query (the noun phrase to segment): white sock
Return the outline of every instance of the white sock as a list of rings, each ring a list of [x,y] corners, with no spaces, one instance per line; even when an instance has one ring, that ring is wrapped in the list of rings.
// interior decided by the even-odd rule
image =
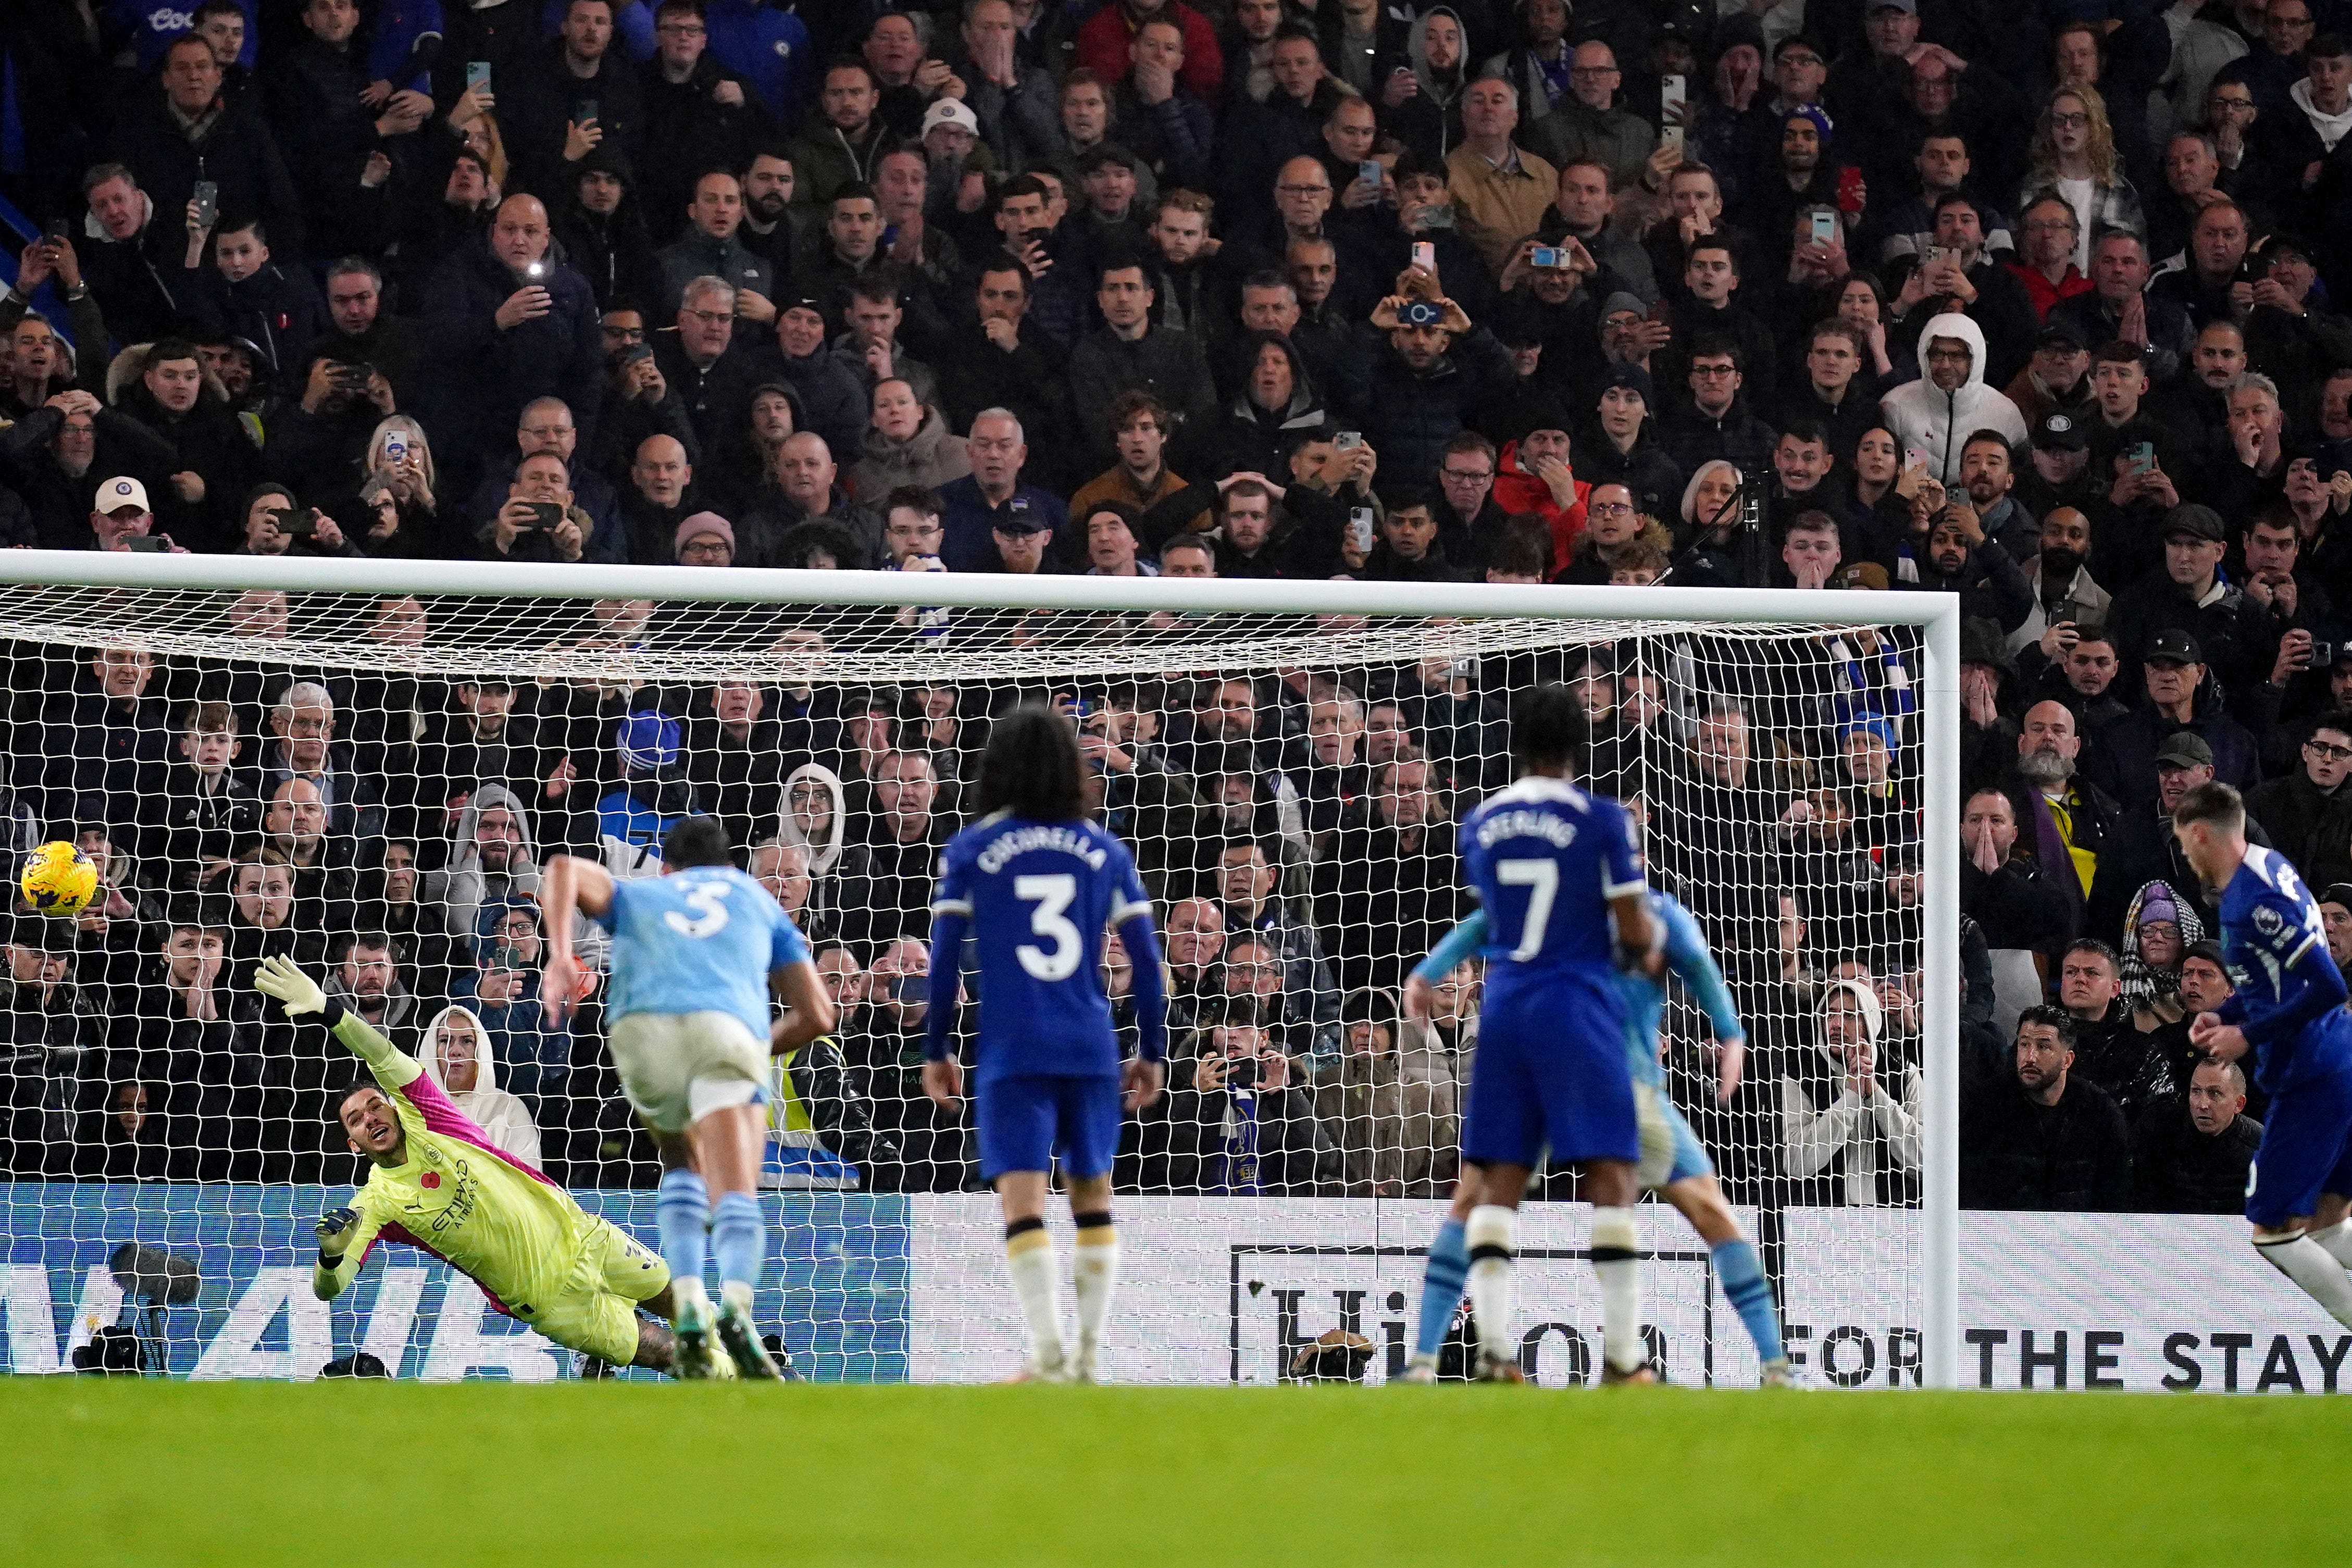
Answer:
[[[2340,1322],[2352,1328],[2352,1279],[2339,1261],[2309,1235],[2298,1233],[2289,1238],[2255,1240],[2256,1250]]]
[[[1074,1255],[1074,1292],[1076,1297],[1079,1363],[1091,1372],[1096,1363],[1117,1281],[1120,1253],[1116,1229],[1108,1224],[1078,1229]]]
[[[1059,1312],[1057,1259],[1048,1233],[1038,1227],[1007,1237],[1007,1268],[1028,1329],[1031,1365],[1041,1372],[1058,1372],[1066,1360]]]
[[[1647,1351],[1640,1331],[1641,1303],[1638,1259],[1638,1231],[1631,1207],[1595,1207],[1591,1228],[1591,1254],[1601,1293],[1603,1312],[1603,1355],[1608,1363],[1621,1373],[1632,1372],[1646,1363]]]
[[[2352,1216],[2329,1226],[2306,1232],[2308,1237],[2326,1250],[2346,1268],[2352,1268]]]
[[[1471,1258],[1467,1284],[1483,1355],[1496,1362],[1516,1360],[1517,1342],[1512,1331],[1514,1273],[1512,1242],[1515,1211],[1503,1205],[1483,1205],[1473,1209],[1465,1227],[1465,1242]]]

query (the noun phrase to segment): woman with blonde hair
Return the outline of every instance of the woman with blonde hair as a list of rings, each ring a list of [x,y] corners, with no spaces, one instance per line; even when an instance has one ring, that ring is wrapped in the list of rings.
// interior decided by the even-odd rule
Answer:
[[[2095,87],[2071,83],[2053,90],[2037,124],[2032,147],[2030,171],[2011,210],[2021,214],[2052,193],[2073,210],[2078,222],[2074,265],[2087,274],[2091,244],[2097,235],[2118,228],[2146,238],[2146,220],[2137,192],[2123,173],[2106,106]]]

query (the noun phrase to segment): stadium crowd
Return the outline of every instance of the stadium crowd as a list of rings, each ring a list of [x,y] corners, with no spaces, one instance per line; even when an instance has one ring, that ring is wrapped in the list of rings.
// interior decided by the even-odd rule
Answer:
[[[2260,1096],[2187,1047],[2187,1017],[2227,994],[2207,897],[2170,844],[2164,808],[2209,777],[2246,790],[2257,826],[2324,894],[2331,952],[2352,959],[2352,320],[2330,304],[2352,210],[2352,16],[2303,0],[1719,0],[1412,3],[978,0],[935,11],[740,0],[204,0],[190,11],[90,0],[0,17],[0,186],[31,223],[0,313],[0,543],[86,549],[983,573],[1809,587],[1963,596],[1963,1201],[1991,1207],[2232,1209]],[[845,1024],[792,1067],[777,1179],[939,1190],[971,1179],[963,1131],[917,1090],[931,868],[1000,689],[437,679],[17,645],[8,709],[7,847],[73,835],[105,868],[104,898],[75,923],[16,915],[6,945],[5,1170],[18,1176],[294,1180],[342,1169],[322,1109],[328,1062],[260,1013],[242,977],[269,952],[330,966],[347,1004],[420,1049],[499,1137],[577,1182],[645,1180],[594,1027],[551,1028],[538,1007],[538,868],[566,849],[635,875],[667,822],[706,810],[811,931]],[[1717,1106],[1695,1069],[1675,1081],[1743,1201],[1916,1203],[1920,1056],[1917,656],[1904,639],[1859,632],[1765,647],[1722,643],[1040,688],[1080,716],[1109,820],[1138,847],[1160,909],[1182,1040],[1168,1100],[1132,1128],[1121,1183],[1145,1191],[1443,1192],[1476,1028],[1474,972],[1427,1024],[1397,1016],[1394,986],[1462,909],[1452,824],[1507,776],[1509,694],[1538,678],[1575,681],[1594,720],[1593,777],[1644,809],[1657,875],[1703,918],[1759,1034],[1748,1085]],[[610,649],[725,635],[725,618],[685,605],[605,601],[562,635]],[[386,598],[343,637],[425,646],[440,607]],[[226,605],[229,635],[269,642],[306,608],[258,591]],[[877,636],[1017,636],[1006,619],[917,612]]]

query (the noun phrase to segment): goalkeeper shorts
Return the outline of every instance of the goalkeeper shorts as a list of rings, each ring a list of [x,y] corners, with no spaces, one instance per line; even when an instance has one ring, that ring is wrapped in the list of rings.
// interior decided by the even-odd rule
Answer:
[[[617,1367],[630,1365],[636,1354],[640,1336],[636,1306],[658,1295],[670,1282],[670,1271],[660,1257],[605,1219],[589,1215],[581,1250],[562,1293],[551,1301],[532,1304],[528,1317],[519,1306],[514,1313],[546,1337],[569,1349],[596,1356]]]
[[[632,1013],[614,1022],[608,1032],[611,1053],[628,1101],[650,1127],[666,1133],[677,1133],[712,1111],[738,1105],[767,1102],[770,1054],[766,1041],[756,1039],[742,1020],[725,1011],[703,1011],[681,1014]]]

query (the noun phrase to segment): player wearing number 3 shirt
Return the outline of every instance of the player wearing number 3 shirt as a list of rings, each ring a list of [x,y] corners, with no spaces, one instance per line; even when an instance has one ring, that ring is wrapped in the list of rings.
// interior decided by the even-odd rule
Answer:
[[[690,816],[671,826],[663,845],[662,876],[619,882],[596,863],[563,856],[551,859],[541,891],[549,926],[541,1001],[557,1019],[583,994],[573,945],[574,916],[583,913],[613,933],[607,1039],[625,1096],[646,1126],[664,1166],[655,1215],[677,1302],[677,1370],[686,1378],[724,1375],[717,1346],[744,1378],[777,1378],[751,1318],[765,1253],[764,1229],[755,1192],[764,1143],[769,1056],[795,1049],[834,1027],[834,1012],[800,932],[767,889],[731,865],[728,833],[715,818]],[[720,1300],[714,1314],[703,1286],[706,1239],[721,1278]],[[788,1005],[783,1016],[772,1022],[771,994]]]
[[[2291,864],[2273,849],[2246,843],[2242,799],[2229,785],[2208,784],[2190,790],[2174,808],[2174,828],[2187,859],[2205,883],[2221,890],[2221,944],[2235,992],[2220,1008],[2192,1020],[2189,1041],[2215,1059],[2231,1062],[2252,1052],[2254,1079],[2272,1097],[2255,1161],[2249,1173],[2246,1208],[2257,1252],[2345,1325],[2352,1327],[2352,1017],[2346,1010],[2347,984],[2328,952],[2318,906]]]
[[[943,852],[933,911],[932,999],[927,1013],[925,1089],[950,1108],[961,1095],[962,1072],[950,1040],[968,933],[976,951],[979,1015],[976,1057],[976,1121],[982,1176],[998,1189],[1003,1209],[1008,1267],[1026,1322],[1031,1347],[1024,1375],[1044,1381],[1092,1381],[1118,1256],[1109,1209],[1110,1174],[1125,1103],[1138,1109],[1158,1095],[1164,1059],[1164,993],[1150,901],[1127,847],[1087,816],[1083,769],[1070,721],[1046,709],[1025,706],[996,721],[982,764],[976,822],[951,839]],[[1057,1268],[1043,1218],[1047,1173],[1057,1157],[1066,1176],[1076,1234],[1075,1279],[1079,1327],[1075,1358],[1066,1351],[1059,1317]],[[1139,1055],[1123,1069],[1102,973],[1106,931],[1117,929],[1130,959]]]

